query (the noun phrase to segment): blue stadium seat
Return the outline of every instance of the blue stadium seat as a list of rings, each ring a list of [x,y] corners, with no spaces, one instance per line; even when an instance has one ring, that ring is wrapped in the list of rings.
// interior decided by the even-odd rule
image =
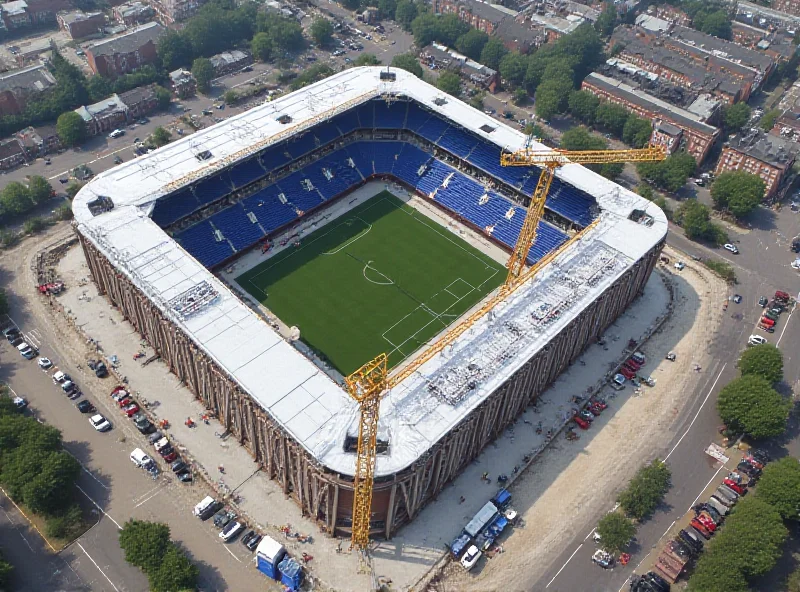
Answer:
[[[229,194],[233,188],[230,179],[226,179],[225,176],[219,175],[203,180],[192,188],[198,202],[202,205],[206,205],[212,203]]]
[[[230,180],[236,190],[265,176],[266,172],[257,159],[253,158],[245,162],[232,167],[228,173]]]
[[[269,233],[293,221],[298,217],[296,211],[290,205],[281,203],[278,198],[279,190],[277,187],[274,186],[264,189],[242,201],[245,212],[252,212],[256,217],[265,231]]]
[[[391,173],[403,146],[403,142],[373,142],[371,146],[375,172],[379,174],[389,174]]]
[[[292,159],[285,154],[286,150],[282,145],[270,147],[260,154],[258,158],[262,166],[267,172],[271,172],[289,163]]]
[[[300,170],[281,180],[276,185],[285,195],[288,201],[294,206],[305,212],[322,204],[323,200],[319,192],[315,189],[310,191],[304,188],[301,182],[309,177],[308,173],[304,170]]]
[[[430,112],[424,110],[415,102],[411,102],[408,107],[405,128],[414,132],[418,132],[432,116]]]
[[[240,203],[223,210],[215,214],[209,219],[214,227],[222,232],[224,236],[232,245],[237,252],[252,246],[266,235],[258,223],[253,223],[247,216],[243,205]]]
[[[390,105],[384,100],[374,100],[375,125],[378,129],[402,129],[404,126],[408,104],[406,101],[395,101]]]
[[[307,131],[298,136],[290,139],[280,145],[283,149],[291,154],[294,160],[320,147],[313,133]]]
[[[188,215],[200,207],[200,205],[193,193],[187,188],[176,193],[159,199],[156,203],[152,212],[151,218],[159,227],[163,228],[168,226]]]
[[[233,250],[227,240],[217,241],[214,234],[214,228],[209,220],[205,220],[178,233],[174,237],[182,247],[186,250],[205,267],[212,268],[234,254]]]
[[[413,145],[405,143],[402,147],[400,154],[394,165],[393,174],[411,186],[415,186],[419,180],[418,172],[421,166],[433,158],[432,156],[419,148]]]
[[[553,181],[546,203],[547,208],[567,218],[580,225],[585,226],[589,224],[593,219],[592,209],[596,204],[596,200],[590,195],[555,178]]]
[[[420,177],[416,184],[416,188],[420,191],[426,194],[430,194],[435,189],[439,187],[448,174],[454,171],[451,167],[437,160],[432,160],[429,165],[425,173]]]
[[[430,141],[436,143],[448,128],[449,124],[435,116],[431,116],[417,131],[418,134]]]
[[[353,144],[344,149],[351,159],[352,158],[357,168],[363,177],[367,178],[375,174],[375,173],[372,161],[372,155],[369,151],[372,145],[372,142],[358,142],[360,143]]]
[[[357,114],[354,110],[350,110],[335,117],[332,122],[343,135],[361,127],[361,125]]]
[[[360,127],[364,129],[375,129],[375,124],[374,103],[370,101],[356,108],[356,112],[360,122]]]
[[[340,132],[333,122],[326,122],[317,126],[312,128],[311,132],[317,141],[318,145],[321,146],[328,144],[341,136]]]
[[[468,133],[460,129],[450,126],[438,140],[438,145],[456,155],[462,158],[466,157],[473,149],[479,140]]]

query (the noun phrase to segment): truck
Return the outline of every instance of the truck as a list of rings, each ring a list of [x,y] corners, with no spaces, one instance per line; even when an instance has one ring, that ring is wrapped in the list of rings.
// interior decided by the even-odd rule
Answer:
[[[275,581],[281,581],[281,574],[278,568],[281,562],[286,555],[286,551],[283,545],[268,536],[264,536],[256,549],[257,569]]]
[[[657,560],[656,564],[656,568],[669,583],[675,583],[680,576],[689,558],[682,557],[674,541],[669,541],[662,551]]]

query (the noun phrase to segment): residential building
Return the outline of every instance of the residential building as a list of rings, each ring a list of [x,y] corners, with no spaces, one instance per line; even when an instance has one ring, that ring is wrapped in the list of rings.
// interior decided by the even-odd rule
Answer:
[[[796,16],[800,16],[800,0],[772,0],[770,7],[774,10]]]
[[[16,138],[12,138],[12,139],[0,142],[0,170],[7,170],[26,162],[26,157],[22,144]]]
[[[31,26],[31,21],[27,9],[27,2],[24,0],[14,0],[0,5],[0,10],[2,10],[2,17],[6,24],[7,29],[10,31]]]
[[[117,94],[113,94],[109,98],[89,106],[83,106],[75,110],[82,118],[86,124],[87,133],[92,136],[110,132],[117,128],[126,124],[128,115],[128,108]]]
[[[683,130],[679,127],[663,120],[660,120],[653,123],[653,131],[650,142],[654,145],[659,145],[664,146],[668,155],[675,153],[680,148],[683,136]]]
[[[253,63],[252,53],[239,50],[232,50],[212,56],[209,60],[214,68],[216,76],[220,76],[240,70],[244,67]]]
[[[457,73],[463,79],[479,86],[493,93],[497,90],[500,83],[500,76],[496,71],[472,60],[461,54],[440,44],[435,43],[422,50],[421,56],[428,64],[443,69],[447,69]]]
[[[677,107],[622,82],[598,73],[591,73],[583,81],[582,88],[605,100],[622,105],[639,116],[657,123],[670,123],[682,130],[681,147],[687,152],[693,155],[699,164],[705,159],[720,134],[720,129],[702,121],[699,116],[684,109]]]
[[[722,153],[715,169],[717,175],[723,172],[741,170],[757,175],[763,179],[766,185],[764,199],[770,199],[777,193],[783,181],[791,170],[799,147],[795,142],[766,133],[756,128],[744,134],[731,137],[723,147]]]
[[[16,59],[16,63],[19,68],[31,65],[37,65],[48,60],[54,46],[52,39],[48,38],[38,39],[25,43],[21,43],[17,46],[11,46],[10,49],[13,49],[12,53]]]
[[[542,44],[546,39],[546,32],[542,26],[529,26],[523,19],[518,22],[514,20],[520,17],[517,12],[499,4],[492,4],[475,0],[433,0],[433,11],[438,14],[455,14],[462,21],[474,28],[491,35],[496,35],[508,49],[526,53]]]
[[[166,26],[185,20],[193,16],[207,0],[146,0],[156,12],[158,20]]]
[[[156,14],[154,9],[150,6],[143,2],[137,1],[132,1],[116,6],[113,10],[114,19],[118,22],[128,26],[134,26],[152,21]]]
[[[560,16],[551,14],[541,15],[535,13],[520,15],[518,20],[530,27],[539,28],[543,28],[545,32],[546,42],[552,42],[563,36],[572,32],[587,20],[577,15]]]
[[[784,30],[766,30],[745,23],[733,22],[732,26],[733,40],[738,44],[767,55],[779,63],[787,62],[793,57],[797,50],[797,46],[793,43],[793,36]]]
[[[156,85],[153,84],[135,88],[119,95],[120,99],[127,109],[126,116],[129,122],[133,122],[147,115],[156,109],[158,105],[158,100],[156,94]]]
[[[788,14],[784,12],[780,12],[758,4],[744,0],[739,0],[736,4],[736,13],[735,17],[737,21],[755,25],[762,28],[767,28],[779,30],[784,29],[796,29],[800,22],[800,16]]]
[[[547,31],[544,27],[531,26],[520,23],[510,18],[507,18],[500,22],[495,31],[495,36],[501,40],[506,48],[510,50],[525,54],[545,43],[548,37]]]
[[[89,65],[94,73],[111,78],[132,72],[144,65],[152,63],[157,59],[156,48],[158,40],[164,32],[164,28],[157,23],[151,22],[122,35],[92,44],[86,50],[86,54]]]
[[[50,89],[56,84],[56,80],[46,67],[42,65],[38,65],[10,71],[0,74],[0,116],[15,115],[22,113],[30,97]]]
[[[85,13],[81,11],[73,11],[66,13],[62,13],[57,16],[57,20],[60,28],[68,33],[72,39],[85,39],[94,36],[101,36],[106,22],[105,14],[101,12]]]
[[[0,18],[3,22],[3,28],[9,32],[55,24],[58,12],[68,10],[72,8],[67,0],[15,0],[0,5]]]
[[[194,96],[196,92],[196,81],[188,70],[178,69],[169,73],[170,79],[171,89],[176,96],[180,98],[184,98]]]
[[[27,153],[32,157],[43,156],[58,151],[61,147],[61,143],[57,133],[56,125],[45,125],[37,127],[27,127],[15,134]]]

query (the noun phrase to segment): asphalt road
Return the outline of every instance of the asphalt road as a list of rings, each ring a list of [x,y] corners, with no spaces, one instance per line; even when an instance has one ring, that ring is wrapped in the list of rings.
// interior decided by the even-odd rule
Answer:
[[[201,568],[201,583],[204,590],[242,590],[266,587],[266,580],[250,565],[253,555],[237,543],[223,544],[211,523],[203,523],[191,516],[191,507],[208,493],[201,484],[185,485],[164,472],[156,482],[130,462],[129,454],[136,447],[151,451],[145,439],[121,413],[109,395],[113,385],[109,378],[103,381],[88,377],[81,369],[60,364],[61,356],[48,329],[21,322],[22,330],[41,346],[41,354],[50,358],[73,377],[87,397],[114,426],[106,433],[97,433],[75,406],[37,365],[36,361],[26,361],[4,341],[0,347],[0,379],[29,400],[31,410],[39,419],[62,430],[65,448],[79,460],[84,468],[78,483],[78,496],[98,510],[99,522],[75,542],[57,555],[47,550],[40,536],[33,532],[8,499],[2,499],[3,512],[0,516],[0,545],[17,568],[13,590],[36,591],[46,590],[136,592],[148,589],[146,577],[137,569],[127,564],[118,543],[118,528],[131,517],[169,523],[173,539],[181,543]]]
[[[653,451],[669,461],[673,484],[661,509],[639,527],[632,550],[632,559],[627,567],[619,566],[612,570],[604,570],[591,563],[591,556],[596,548],[590,537],[595,524],[588,524],[584,533],[571,542],[540,580],[532,583],[531,590],[552,592],[597,591],[615,592],[627,588],[627,580],[675,521],[695,504],[697,498],[713,478],[721,479],[719,465],[704,453],[704,449],[715,439],[720,421],[716,411],[716,398],[721,388],[737,375],[735,364],[750,334],[756,333],[779,345],[784,355],[785,382],[796,387],[800,382],[800,366],[797,353],[800,349],[800,313],[782,315],[775,333],[770,335],[754,329],[762,309],[756,304],[761,295],[771,296],[777,288],[795,293],[798,287],[798,274],[788,266],[794,257],[788,250],[788,240],[800,232],[800,216],[786,209],[778,214],[763,208],[756,217],[753,231],[738,236],[739,256],[720,249],[710,249],[688,240],[679,231],[669,231],[668,244],[691,255],[726,260],[735,267],[738,283],[730,290],[743,296],[742,304],[731,304],[712,348],[713,366],[701,369],[705,377],[692,394],[692,403],[681,417],[673,439],[665,450]],[[784,451],[797,455],[800,450],[800,439],[796,436],[783,443]],[[609,511],[614,501],[609,500]]]

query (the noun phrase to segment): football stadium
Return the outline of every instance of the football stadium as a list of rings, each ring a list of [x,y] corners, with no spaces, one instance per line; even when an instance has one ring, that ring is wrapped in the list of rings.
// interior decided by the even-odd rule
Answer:
[[[668,221],[655,205],[576,163],[558,168],[526,262],[531,273],[511,292],[498,292],[541,171],[536,167],[501,167],[501,153],[526,148],[548,150],[517,131],[404,71],[355,67],[236,116],[95,176],[74,199],[75,226],[95,283],[184,383],[216,415],[281,489],[328,532],[349,537],[353,522],[354,482],[360,407],[344,387],[343,377],[384,352],[391,372],[412,368],[381,400],[370,524],[371,535],[389,537],[410,520],[495,439],[642,293],[665,241]],[[469,326],[436,355],[420,356],[430,344],[469,316]],[[475,311],[499,293],[504,299],[478,317]]]

